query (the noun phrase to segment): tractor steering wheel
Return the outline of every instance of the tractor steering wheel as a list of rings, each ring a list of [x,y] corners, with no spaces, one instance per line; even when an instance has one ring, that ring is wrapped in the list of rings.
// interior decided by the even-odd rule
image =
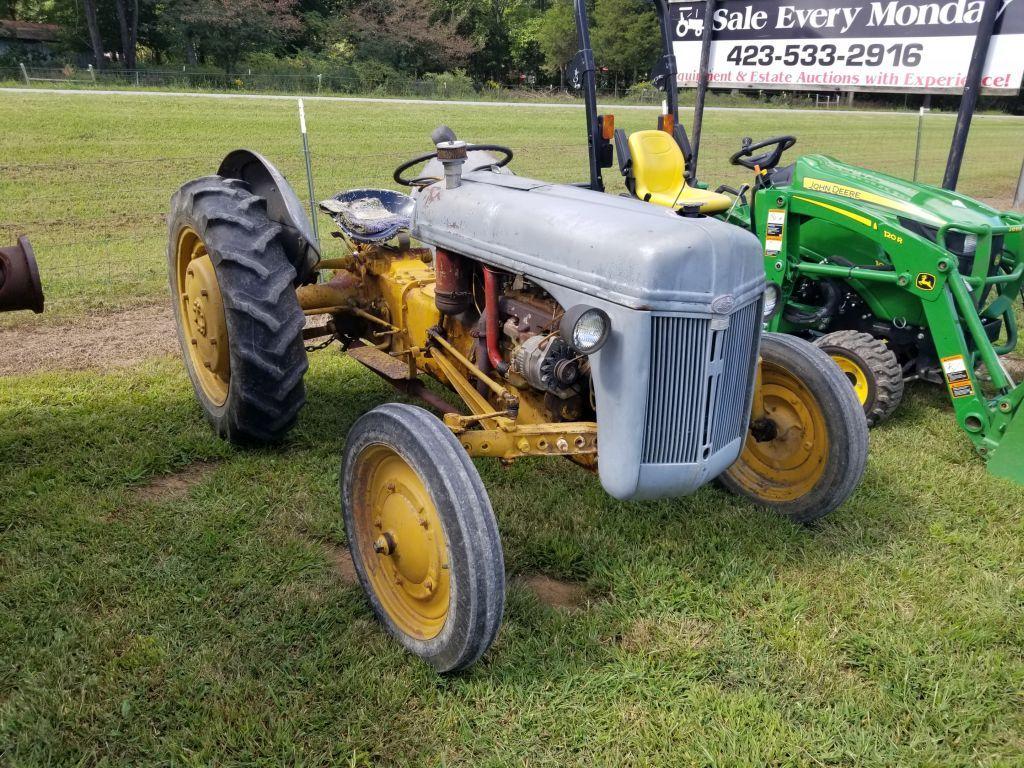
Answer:
[[[767,139],[754,144],[750,138],[743,138],[742,148],[732,156],[730,162],[734,165],[741,165],[755,171],[756,167],[768,170],[775,168],[779,163],[784,152],[793,147],[797,141],[796,137],[787,135]],[[774,146],[774,149],[755,155],[755,151]]]
[[[410,178],[403,176],[403,173],[413,167],[437,157],[437,151],[414,158],[398,166],[393,173],[393,178],[396,183],[407,187],[426,185],[439,179],[432,177],[418,177]],[[471,151],[495,151],[504,155],[498,161],[477,166],[465,172],[471,172],[491,167],[501,168],[509,164],[514,156],[513,152],[510,148],[500,145],[486,144],[466,145],[467,153]]]

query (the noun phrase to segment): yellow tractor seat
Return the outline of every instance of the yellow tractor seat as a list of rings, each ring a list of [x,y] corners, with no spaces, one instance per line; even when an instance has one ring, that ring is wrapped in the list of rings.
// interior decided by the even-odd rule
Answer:
[[[632,172],[635,182],[635,194],[640,199],[667,207],[681,208],[685,205],[699,204],[701,213],[710,214],[724,212],[732,206],[733,200],[726,195],[690,187],[684,179],[685,163],[683,153],[672,136],[663,130],[645,130],[632,133],[627,140],[632,162]]]

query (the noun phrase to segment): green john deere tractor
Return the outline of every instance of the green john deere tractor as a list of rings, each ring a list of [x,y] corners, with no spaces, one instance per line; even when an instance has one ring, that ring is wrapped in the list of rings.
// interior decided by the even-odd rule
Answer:
[[[752,183],[736,190],[723,186],[712,192],[693,177],[691,145],[678,117],[675,62],[671,49],[671,21],[668,0],[655,0],[665,52],[653,79],[666,93],[666,109],[656,129],[629,134],[613,129],[613,117],[596,115],[596,93],[587,88],[592,186],[600,184],[600,168],[612,166],[612,145],[631,195],[675,210],[682,216],[716,216],[753,232],[762,242],[770,291],[764,310],[765,330],[802,336],[829,353],[851,382],[872,427],[891,415],[900,403],[906,381],[926,380],[946,387],[959,423],[992,473],[1024,483],[1024,418],[1016,419],[1024,400],[1024,384],[1016,385],[1000,358],[1018,345],[1015,303],[1024,281],[1024,215],[1001,212],[961,194],[849,165],[827,156],[811,154],[780,168],[783,153],[797,144],[794,136],[780,136],[756,143],[747,138],[730,161],[753,171]],[[576,1],[577,25],[587,25],[585,2]],[[580,52],[573,70],[585,70],[593,62]]]

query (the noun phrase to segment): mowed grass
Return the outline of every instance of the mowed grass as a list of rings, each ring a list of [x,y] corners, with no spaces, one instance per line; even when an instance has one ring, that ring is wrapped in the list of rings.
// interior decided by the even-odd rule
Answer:
[[[171,193],[188,179],[215,172],[224,154],[240,146],[256,148],[280,167],[305,201],[307,191],[295,100],[272,100],[74,95],[2,92],[0,100],[0,242],[10,245],[19,234],[28,234],[35,244],[53,313],[66,316],[93,309],[120,307],[164,298],[165,218]],[[394,186],[390,173],[403,160],[430,150],[430,132],[444,122],[466,139],[507,144],[517,152],[513,167],[519,174],[561,182],[583,181],[588,173],[583,110],[570,108],[475,106],[308,101],[306,105],[318,198],[358,186]],[[712,186],[750,182],[750,172],[727,163],[745,135],[758,139],[789,132],[799,137],[796,153],[824,152],[854,163],[904,176],[912,176],[918,123],[915,116],[731,110],[707,112],[699,173]],[[983,116],[974,123],[960,187],[970,194],[1009,205],[1024,149],[1024,118]],[[952,115],[931,115],[926,119],[921,162],[921,179],[940,182],[954,122]],[[617,109],[616,124],[628,131],[655,126],[656,109]],[[625,191],[616,168],[604,174],[612,194]],[[6,317],[0,323],[27,322]]]
[[[565,462],[529,460],[507,468],[479,462],[503,534],[510,584],[505,623],[493,650],[469,673],[444,679],[401,651],[376,623],[360,590],[342,578],[334,565],[345,540],[337,494],[338,463],[348,428],[360,414],[394,396],[377,378],[332,351],[314,354],[307,382],[309,403],[289,440],[277,450],[239,451],[217,440],[203,421],[179,362],[165,358],[114,373],[39,374],[0,379],[0,764],[168,765],[849,765],[1010,766],[1024,764],[1024,488],[989,477],[956,425],[941,390],[916,384],[896,418],[872,432],[872,454],[864,483],[845,507],[811,529],[792,527],[711,486],[683,500],[625,504],[608,499],[595,477]],[[298,182],[302,163],[291,106],[275,102],[27,96],[3,97],[0,116],[20,115],[0,137],[2,221],[58,220],[33,234],[56,310],[63,315],[160,299],[164,293],[162,210],[177,183],[214,169],[219,155],[238,144],[259,147]],[[471,139],[504,141],[519,150],[518,172],[564,181],[582,178],[585,158],[575,110],[309,104],[319,193],[362,184],[384,184],[400,158],[426,150],[430,128],[445,121]],[[538,573],[582,585],[588,598],[573,611],[550,607],[523,585],[522,577]],[[710,113],[714,136],[779,133],[734,125],[763,115]],[[804,145],[826,141],[825,115],[805,119]],[[725,139],[701,175],[727,171]],[[914,120],[871,117],[895,136]],[[651,113],[625,112],[618,119],[632,129],[649,122]],[[863,163],[887,144],[862,138],[858,148]],[[46,244],[107,237],[106,248]],[[859,116],[830,128],[860,137]],[[993,162],[991,178],[1010,179],[1011,170]],[[1003,122],[979,123],[999,137]],[[115,257],[106,289],[102,264]]]
[[[766,515],[712,487],[684,500],[621,504],[604,496],[595,477],[564,462],[526,461],[504,470],[490,461],[479,464],[500,522],[511,581],[504,626],[490,654],[465,675],[444,679],[400,650],[374,621],[360,589],[341,580],[331,564],[344,539],[337,497],[337,467],[347,429],[359,414],[392,396],[383,383],[335,354],[319,354],[308,376],[309,404],[294,435],[278,450],[238,452],[213,437],[200,415],[177,362],[155,362],[127,374],[40,375],[7,380],[0,392],[0,499],[0,761],[12,766],[45,764],[482,765],[1019,765],[1024,758],[1022,619],[1024,489],[989,478],[970,454],[937,391],[918,387],[897,419],[875,431],[867,479],[847,506],[813,529],[803,529]],[[584,584],[589,601],[570,613],[544,605],[515,579],[536,572]],[[198,460],[213,465],[187,493],[145,493],[153,476],[189,472]]]

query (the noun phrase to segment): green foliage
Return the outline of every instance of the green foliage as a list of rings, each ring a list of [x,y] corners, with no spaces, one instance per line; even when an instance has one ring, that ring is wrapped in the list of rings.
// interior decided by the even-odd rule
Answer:
[[[550,73],[560,75],[560,81],[564,84],[565,68],[577,50],[577,42],[572,0],[555,0],[541,17],[537,33],[538,44],[544,58],[544,67]]]
[[[299,30],[299,21],[294,14],[295,0],[176,0],[175,24],[183,26],[181,34],[230,72],[246,54],[277,45]]]
[[[640,79],[625,90],[624,95],[629,99],[642,102],[659,103],[662,99],[661,91],[656,89],[649,79]]]
[[[475,94],[474,82],[464,70],[459,69],[450,72],[440,73],[428,73],[422,77],[424,81],[434,85],[434,92],[444,97],[469,97]]]
[[[508,29],[509,65],[512,70],[524,73],[536,73],[543,63],[544,58],[538,38],[542,16],[533,0],[517,0],[511,3],[504,17]]]
[[[640,0],[597,0],[593,16],[592,42],[598,67],[607,67],[618,82],[624,77],[631,81],[647,77],[660,49],[660,40],[657,19],[651,3]]]

